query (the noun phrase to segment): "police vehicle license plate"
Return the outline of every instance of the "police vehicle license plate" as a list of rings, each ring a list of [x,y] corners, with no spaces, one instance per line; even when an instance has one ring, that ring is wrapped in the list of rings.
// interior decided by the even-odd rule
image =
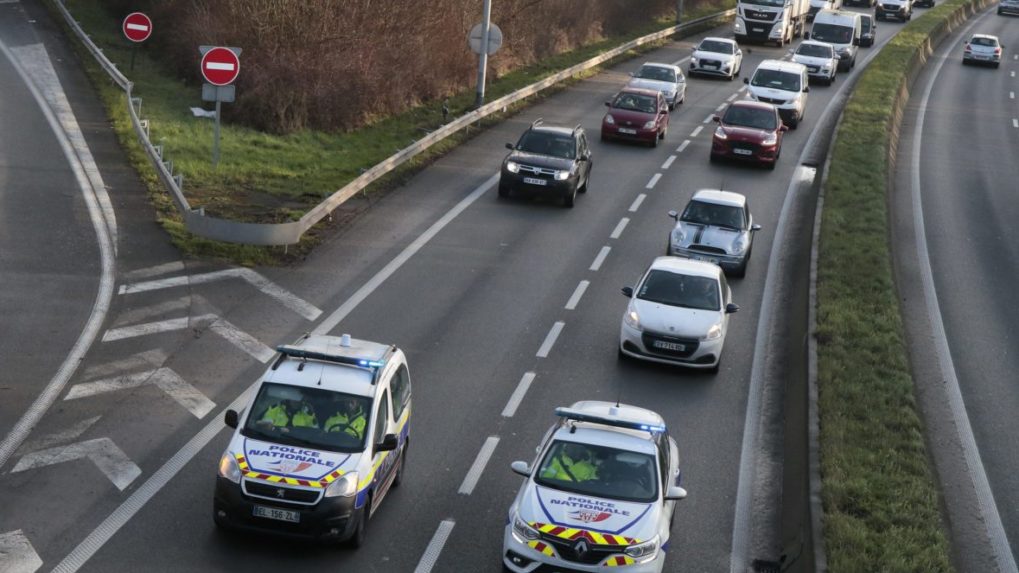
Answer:
[[[299,512],[255,505],[253,509],[253,513],[255,516],[294,523],[299,523],[300,519],[300,515]]]
[[[543,186],[547,185],[547,181],[543,179],[525,177],[523,179],[524,183],[536,185]]]
[[[634,129],[623,128],[619,128],[619,133],[628,134],[636,134],[636,130]]]
[[[653,346],[660,349],[676,351],[685,351],[685,345],[666,341],[657,340],[653,342]]]
[[[740,155],[752,155],[752,151],[750,150],[737,148],[733,150],[734,153]]]

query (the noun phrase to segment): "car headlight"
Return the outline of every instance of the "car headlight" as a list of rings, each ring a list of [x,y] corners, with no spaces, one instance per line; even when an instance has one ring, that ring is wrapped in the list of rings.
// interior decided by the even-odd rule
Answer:
[[[727,135],[725,131],[722,127],[718,127],[715,131],[714,136],[716,139],[723,140],[723,141],[728,139]]]
[[[657,554],[658,549],[659,537],[655,536],[654,538],[648,541],[628,546],[624,551],[626,555],[640,562],[644,562],[649,561],[654,558]]]
[[[231,453],[227,452],[221,458],[219,465],[218,475],[235,483],[240,483],[241,472],[237,461]]]
[[[518,173],[519,171],[519,165],[516,163],[512,161],[508,161],[506,164],[506,168],[508,172],[514,173]]]
[[[637,312],[634,308],[629,307],[624,315],[624,322],[629,326],[635,329],[640,329],[640,325],[639,316]]]
[[[352,471],[345,474],[339,479],[331,483],[326,489],[323,497],[352,497],[357,493],[358,475],[357,471]]]
[[[521,543],[531,540],[536,540],[540,538],[540,533],[535,529],[525,522],[516,514],[513,521],[513,534]]]
[[[605,123],[612,125],[616,124],[615,123],[614,117],[610,114],[605,115]]]
[[[685,238],[683,231],[678,229],[673,231],[671,235],[671,241],[674,248],[679,249],[681,246]]]
[[[669,90],[671,91],[667,91],[663,92],[666,98],[667,99],[671,99],[675,97],[676,95],[676,90]]]
[[[644,125],[644,129],[654,129],[655,127],[655,121],[653,120],[649,120],[651,121],[647,121]]]
[[[761,146],[773,146],[777,144],[777,134],[772,134],[762,141]]]
[[[691,57],[690,62],[691,65],[693,66],[697,66],[698,64],[698,58],[694,57]]]
[[[722,333],[722,329],[721,324],[713,324],[708,330],[705,336],[705,340],[711,340],[718,339]]]
[[[748,244],[748,241],[745,235],[742,235],[734,241],[732,246],[733,254],[742,254],[745,250]]]
[[[560,181],[565,180],[570,176],[571,172],[570,170],[558,170],[555,174],[555,179]]]

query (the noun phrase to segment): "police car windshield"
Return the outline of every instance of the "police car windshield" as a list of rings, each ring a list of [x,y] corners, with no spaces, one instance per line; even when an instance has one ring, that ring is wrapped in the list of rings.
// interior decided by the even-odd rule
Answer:
[[[548,450],[535,475],[535,483],[555,489],[598,497],[635,502],[652,502],[658,500],[658,476],[654,457],[644,453],[628,451],[604,446],[556,440]]]
[[[301,446],[330,451],[351,453],[363,451],[372,402],[371,398],[316,388],[309,388],[273,383],[264,383],[261,388],[241,433],[246,437],[281,444]]]

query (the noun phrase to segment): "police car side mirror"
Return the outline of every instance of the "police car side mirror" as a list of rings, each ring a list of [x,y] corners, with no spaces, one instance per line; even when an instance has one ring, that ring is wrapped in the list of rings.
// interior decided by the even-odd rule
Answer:
[[[396,434],[386,434],[382,440],[376,446],[374,451],[378,452],[392,451],[397,449],[398,445],[398,440]]]
[[[665,500],[681,500],[687,497],[687,492],[684,488],[677,486],[673,486],[669,488],[665,497]]]
[[[737,304],[732,303],[728,303],[730,304],[727,304],[725,310],[726,314],[729,314],[737,312],[740,308]]]
[[[513,472],[520,475],[524,477],[530,477],[530,468],[528,464],[524,461],[513,461],[510,466]]]
[[[231,428],[236,429],[238,425],[238,419],[239,417],[237,412],[231,409],[226,411],[224,415],[224,420],[225,424]]]
[[[628,286],[627,287],[623,287],[621,290],[622,294],[629,298],[632,298],[633,294],[633,288]]]

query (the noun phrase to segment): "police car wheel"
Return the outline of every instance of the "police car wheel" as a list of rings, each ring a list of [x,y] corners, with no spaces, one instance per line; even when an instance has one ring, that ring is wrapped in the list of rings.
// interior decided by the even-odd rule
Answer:
[[[357,524],[353,533],[349,541],[349,545],[356,549],[362,547],[365,543],[369,518],[369,508],[371,504],[370,496],[357,514]]]

